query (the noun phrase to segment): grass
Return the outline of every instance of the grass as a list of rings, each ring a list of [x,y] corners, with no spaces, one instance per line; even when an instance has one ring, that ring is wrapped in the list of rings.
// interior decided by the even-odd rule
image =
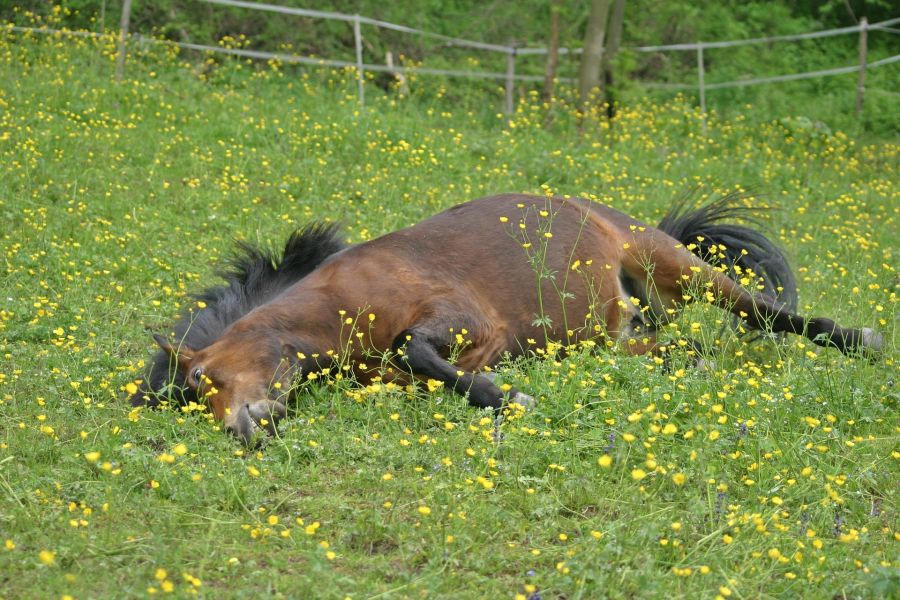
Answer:
[[[625,106],[613,129],[592,122],[581,135],[570,111],[557,106],[547,127],[545,109],[526,97],[510,121],[494,114],[502,96],[470,98],[451,88],[399,98],[370,91],[366,110],[357,107],[352,74],[252,68],[232,61],[202,69],[175,54],[150,48],[130,60],[123,83],[112,82],[114,42],[3,34],[0,44],[0,206],[3,259],[0,322],[0,598],[161,596],[375,598],[882,597],[900,594],[898,509],[897,316],[898,144],[858,140],[748,113],[726,121],[710,114],[708,135],[700,136],[700,114],[683,99]],[[292,229],[312,219],[339,220],[349,241],[361,242],[478,195],[506,191],[587,195],[653,222],[682,191],[697,187],[702,195],[750,185],[772,206],[771,233],[785,246],[798,270],[802,312],[881,330],[889,343],[882,361],[851,360],[797,338],[746,345],[727,330],[716,348],[714,370],[663,369],[649,359],[607,350],[517,361],[501,368],[502,378],[541,398],[536,410],[507,420],[498,444],[489,418],[450,394],[324,382],[303,392],[280,436],[258,451],[243,450],[200,410],[133,410],[123,399],[153,350],[148,330],[162,331],[193,292],[216,280],[214,272],[237,237],[276,248]],[[717,339],[722,316],[698,307],[687,312],[670,334]]]

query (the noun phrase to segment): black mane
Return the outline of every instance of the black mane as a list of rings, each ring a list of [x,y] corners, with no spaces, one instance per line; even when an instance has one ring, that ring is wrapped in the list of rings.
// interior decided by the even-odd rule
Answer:
[[[207,304],[204,309],[183,310],[174,326],[174,343],[197,350],[205,348],[217,340],[227,327],[255,308],[269,301],[314,270],[328,257],[347,247],[338,237],[338,226],[333,224],[313,223],[292,233],[286,242],[281,257],[243,242],[237,242],[237,253],[218,274],[225,280],[225,284],[208,288],[192,297]],[[184,403],[197,400],[192,390],[186,386],[183,377],[173,365],[166,351],[158,350],[143,381],[131,400],[133,406],[156,406],[162,398]]]

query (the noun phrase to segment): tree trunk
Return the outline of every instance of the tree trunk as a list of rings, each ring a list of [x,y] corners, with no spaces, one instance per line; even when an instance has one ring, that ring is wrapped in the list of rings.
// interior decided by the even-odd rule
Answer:
[[[552,100],[555,86],[555,80],[557,73],[559,54],[560,18],[561,0],[551,0],[550,11],[550,34],[542,98],[544,102],[549,104]]]
[[[607,117],[611,120],[615,115],[615,107],[613,62],[621,44],[623,27],[625,0],[615,0],[609,25],[608,38],[606,42],[606,48],[602,58],[602,67],[604,88],[603,89],[606,105]]]
[[[592,0],[587,24],[579,73],[579,99],[582,110],[586,110],[592,92],[600,86],[601,65],[610,0]]]

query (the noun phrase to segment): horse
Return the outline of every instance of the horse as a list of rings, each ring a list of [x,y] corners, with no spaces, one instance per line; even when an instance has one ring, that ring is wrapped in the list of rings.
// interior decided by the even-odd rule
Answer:
[[[533,405],[534,398],[509,386],[498,386],[484,369],[505,358],[526,354],[534,340],[562,345],[597,339],[620,344],[631,354],[660,353],[665,349],[656,333],[688,302],[699,298],[731,313],[751,329],[805,336],[817,345],[835,348],[848,355],[876,355],[882,350],[883,336],[868,328],[844,328],[827,317],[806,318],[796,313],[796,284],[783,252],[754,226],[760,212],[737,193],[695,208],[678,202],[656,228],[589,199],[506,194],[461,203],[415,225],[329,254],[321,263],[278,294],[229,324],[215,341],[203,348],[155,334],[154,339],[188,389],[208,403],[226,430],[250,445],[261,431],[275,436],[296,382],[334,368],[351,369],[360,383],[378,376],[405,382],[434,380],[468,399],[469,405],[499,411],[508,404]],[[388,369],[376,372],[365,364],[373,353],[387,358]]]
[[[237,251],[218,273],[226,284],[210,287],[192,297],[195,302],[181,313],[174,326],[172,336],[186,346],[198,350],[204,349],[218,339],[228,326],[248,313],[252,309],[269,301],[311,272],[329,256],[345,248],[346,244],[338,238],[338,226],[334,224],[314,223],[295,231],[288,237],[280,254],[274,254],[245,242],[237,242]],[[173,367],[167,352],[159,350],[155,353],[148,370],[130,399],[132,406],[157,407],[161,401],[170,400],[182,405],[201,402],[194,388],[188,386],[182,373]],[[196,311],[197,305],[205,307]]]

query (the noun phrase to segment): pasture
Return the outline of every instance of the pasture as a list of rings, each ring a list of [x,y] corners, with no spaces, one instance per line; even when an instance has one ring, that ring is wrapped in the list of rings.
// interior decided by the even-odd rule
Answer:
[[[413,77],[411,98],[373,93],[360,111],[352,74],[209,62],[205,68],[163,48],[132,55],[123,82],[112,81],[115,41],[26,36],[0,33],[0,245],[4,261],[0,292],[0,598],[206,597],[437,598],[635,598],[883,597],[900,594],[898,484],[897,291],[900,148],[896,140],[867,141],[815,127],[803,118],[709,117],[708,134],[701,135],[700,114],[682,98],[624,106],[613,128],[592,122],[580,133],[572,112],[556,107],[550,126],[537,98],[524,98],[512,120],[498,115],[502,91],[487,100]],[[236,238],[276,249],[293,229],[315,219],[340,222],[346,240],[356,243],[410,224],[463,200],[505,191],[588,196],[653,223],[688,189],[702,197],[738,187],[752,188],[771,211],[768,231],[787,251],[798,277],[801,313],[877,329],[885,335],[886,353],[879,361],[854,360],[798,337],[745,343],[719,312],[695,306],[668,329],[669,339],[698,338],[715,348],[712,369],[692,370],[683,356],[669,371],[650,358],[586,346],[555,354],[535,343],[535,357],[502,366],[499,377],[539,399],[536,409],[507,417],[498,443],[491,418],[442,388],[412,391],[388,384],[359,387],[345,380],[308,381],[275,440],[250,451],[220,431],[203,406],[134,409],[125,402],[155,348],[150,333],[164,332],[182,306],[202,310],[189,295],[213,283]]]

